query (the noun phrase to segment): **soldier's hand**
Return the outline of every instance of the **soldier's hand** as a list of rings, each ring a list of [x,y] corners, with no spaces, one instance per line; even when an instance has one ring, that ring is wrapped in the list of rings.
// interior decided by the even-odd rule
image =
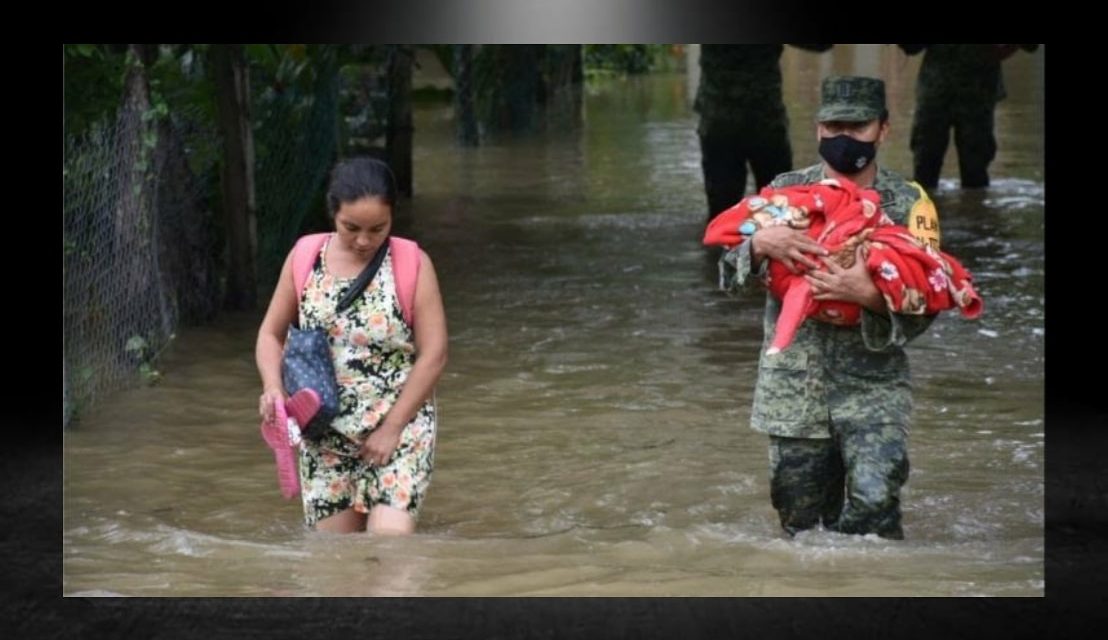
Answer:
[[[827,271],[813,271],[804,276],[811,287],[813,299],[818,301],[833,300],[858,304],[873,311],[881,313],[885,312],[884,299],[868,272],[862,247],[857,247],[854,264],[849,268],[844,268],[832,260],[824,259]]]
[[[785,226],[773,226],[760,229],[751,236],[751,256],[753,266],[757,266],[765,258],[777,260],[786,266],[792,273],[797,274],[802,271],[796,266],[798,262],[811,270],[817,269],[821,266],[809,255],[825,256],[829,253],[803,231]]]

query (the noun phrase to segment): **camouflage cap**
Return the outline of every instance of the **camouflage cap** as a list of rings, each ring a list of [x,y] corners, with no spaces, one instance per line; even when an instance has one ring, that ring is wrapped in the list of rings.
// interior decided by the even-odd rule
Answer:
[[[824,79],[821,89],[821,104],[817,113],[817,122],[833,121],[860,122],[878,119],[886,108],[885,95],[885,85],[883,81],[875,78],[855,76],[835,76]]]

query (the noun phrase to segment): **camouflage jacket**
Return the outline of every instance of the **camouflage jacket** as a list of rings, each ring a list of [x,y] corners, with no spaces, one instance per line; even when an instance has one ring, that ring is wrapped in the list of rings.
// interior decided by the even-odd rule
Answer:
[[[924,103],[933,102],[972,105],[992,105],[1005,98],[1006,94],[1001,70],[1002,64],[997,54],[997,44],[931,44],[927,45],[900,45],[908,54],[927,48],[919,72],[916,85],[917,101]],[[1029,52],[1038,49],[1036,44],[1020,44],[1019,48]]]
[[[709,132],[740,131],[786,121],[786,111],[782,96],[782,75],[778,61],[784,48],[780,43],[757,45],[701,45],[700,56],[701,75],[693,108],[700,115],[699,128],[702,134]]]
[[[934,317],[892,313],[888,318],[864,309],[861,325],[844,327],[812,320],[804,321],[790,347],[767,360],[766,352],[781,306],[779,301],[767,292],[764,322],[764,337],[750,425],[756,430],[776,436],[802,438],[830,438],[830,422],[892,423],[908,428],[912,405],[909,366],[903,346],[927,329]],[[873,187],[879,192],[883,209],[896,223],[910,226],[908,216],[919,203],[929,204],[922,192],[898,174],[879,168]],[[733,294],[763,288],[767,262],[763,260],[757,272],[752,271],[748,241],[720,257],[721,288]],[[813,183],[825,177],[822,164],[779,175],[769,186],[778,187]]]

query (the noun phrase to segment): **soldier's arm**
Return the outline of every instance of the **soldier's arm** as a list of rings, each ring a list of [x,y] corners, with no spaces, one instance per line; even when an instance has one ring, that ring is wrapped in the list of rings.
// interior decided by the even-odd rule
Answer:
[[[761,289],[764,285],[768,268],[768,260],[763,260],[757,269],[753,268],[751,258],[750,241],[742,242],[738,247],[723,253],[719,260],[719,286],[721,290],[731,294],[749,293]]]
[[[814,240],[806,235],[803,231],[781,226],[760,229],[736,248],[725,254],[721,260],[721,289],[732,291],[748,290],[758,281],[765,283],[768,266],[771,259],[779,261],[789,270],[800,274],[804,269],[817,270],[821,266],[815,256],[825,256],[829,253]]]
[[[751,251],[752,241],[747,241],[722,255],[719,261],[719,288],[729,293],[748,293],[764,287],[768,269],[768,260],[761,260],[755,267],[753,263]],[[802,172],[794,171],[781,174],[773,179],[766,189],[776,189],[803,183],[807,181]]]

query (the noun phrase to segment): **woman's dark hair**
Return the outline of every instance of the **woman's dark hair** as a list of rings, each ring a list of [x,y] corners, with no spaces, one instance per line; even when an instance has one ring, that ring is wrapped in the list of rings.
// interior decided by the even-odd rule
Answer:
[[[331,171],[329,184],[326,195],[328,215],[333,218],[343,203],[351,203],[366,197],[378,197],[391,207],[395,206],[397,197],[396,181],[392,171],[385,162],[372,157],[355,157],[340,161]]]

